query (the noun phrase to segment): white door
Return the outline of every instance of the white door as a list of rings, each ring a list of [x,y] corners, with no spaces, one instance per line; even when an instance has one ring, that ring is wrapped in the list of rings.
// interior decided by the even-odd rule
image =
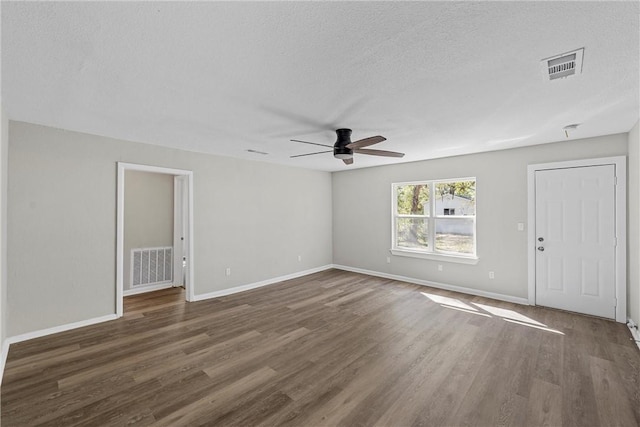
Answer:
[[[615,244],[615,165],[610,165],[535,171],[535,175],[536,293],[536,304],[603,317],[615,319]]]

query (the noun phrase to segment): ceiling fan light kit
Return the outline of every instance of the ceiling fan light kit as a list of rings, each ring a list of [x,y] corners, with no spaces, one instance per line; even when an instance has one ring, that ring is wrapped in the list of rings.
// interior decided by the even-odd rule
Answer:
[[[337,136],[337,140],[334,146],[334,157],[342,160],[347,159],[351,159],[353,156],[353,151],[345,146],[351,143],[350,138],[352,131],[351,129],[336,129]]]
[[[340,159],[347,165],[353,164],[353,156],[354,152],[359,154],[372,155],[387,157],[403,157],[404,153],[393,152],[381,150],[364,149],[362,148],[385,141],[387,139],[379,135],[351,142],[351,129],[342,128],[336,130],[337,140],[333,146],[298,140],[292,140],[290,141],[333,148],[333,154],[335,158]],[[324,151],[313,153],[291,156],[291,158],[326,153],[331,151]]]

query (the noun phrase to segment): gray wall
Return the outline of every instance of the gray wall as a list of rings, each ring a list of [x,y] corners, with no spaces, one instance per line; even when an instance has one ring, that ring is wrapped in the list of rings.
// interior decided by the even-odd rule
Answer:
[[[532,164],[577,159],[627,155],[627,134],[609,136],[478,154],[333,173],[333,257],[335,264],[469,288],[521,298],[527,298],[527,232],[517,231],[517,222],[527,222],[527,165]],[[464,177],[477,177],[477,252],[479,259],[477,266],[390,255],[391,241],[391,183],[399,182]],[[489,279],[488,271],[495,271],[495,279]],[[437,264],[443,264],[443,271],[437,271]],[[386,263],[387,256],[391,256],[391,264]]]
[[[0,106],[1,121],[0,122],[0,222],[0,348],[3,348],[7,334],[7,236],[7,199],[8,177],[8,148],[9,140],[8,135],[9,129],[9,125],[7,117]]]
[[[628,298],[629,316],[636,324],[640,324],[640,136],[639,132],[640,122],[637,122],[633,129],[628,133],[628,150],[629,154],[628,161],[628,250]]]
[[[173,246],[174,175],[126,170],[125,175],[124,231],[124,290],[131,289],[131,249],[169,246]]]
[[[8,249],[9,280],[8,299],[8,335],[11,336],[115,313],[116,162],[120,161],[189,170],[194,172],[194,233],[195,291],[197,295],[260,281],[329,264],[332,260],[332,216],[331,177],[329,173],[201,154],[118,140],[25,123],[9,121],[9,138]],[[225,267],[232,268],[232,276],[225,276]]]

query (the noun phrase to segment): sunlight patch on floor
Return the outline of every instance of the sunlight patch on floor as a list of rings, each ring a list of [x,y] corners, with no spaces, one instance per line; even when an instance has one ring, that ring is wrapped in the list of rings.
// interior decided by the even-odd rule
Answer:
[[[544,327],[547,326],[539,322],[512,310],[502,308],[494,307],[482,304],[476,303],[471,303],[474,305],[491,314],[495,316],[527,323]]]
[[[542,326],[532,324],[518,321],[506,318],[503,318],[503,320],[512,323],[530,327],[562,335],[566,335],[563,332],[553,329],[546,327],[546,325]]]
[[[520,325],[558,334],[564,335],[563,332],[550,328],[546,325],[529,317],[510,309],[501,308],[479,303],[471,303],[474,307],[455,298],[421,292],[421,294],[442,307],[467,313],[491,318],[495,316],[509,323]]]
[[[441,304],[441,307],[445,308],[452,309],[464,312],[471,314],[482,316],[490,318],[492,317],[491,315],[479,312],[477,310],[473,310],[473,311],[458,307],[454,306],[450,306],[445,304]]]
[[[420,293],[425,296],[434,302],[440,304],[449,305],[447,306],[462,308],[471,311],[478,311],[470,305],[464,303],[458,299],[437,295],[425,293],[424,291]]]

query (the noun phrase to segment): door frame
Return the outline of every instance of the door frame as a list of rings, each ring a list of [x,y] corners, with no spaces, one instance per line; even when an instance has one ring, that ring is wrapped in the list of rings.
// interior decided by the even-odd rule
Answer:
[[[182,286],[183,255],[186,256],[188,261],[190,258],[189,249],[189,225],[188,192],[188,178],[184,175],[174,175],[174,218],[173,241],[174,248],[173,251],[174,256],[173,263],[173,269],[174,273],[173,282],[174,287]],[[183,254],[183,243],[181,239],[183,235],[186,240],[186,246]],[[179,270],[181,273],[179,278],[177,274]],[[185,276],[185,282],[188,282],[188,278]],[[188,277],[188,263],[186,267]],[[180,244],[180,250],[177,249]]]
[[[124,204],[125,182],[125,170],[148,172],[166,174],[176,176],[186,176],[187,196],[188,224],[188,246],[186,296],[187,301],[195,301],[194,286],[194,256],[193,197],[193,171],[130,163],[117,162],[117,207],[116,262],[116,314],[119,318],[123,316],[124,271]],[[174,223],[174,248],[176,244],[175,239],[175,220]],[[175,208],[175,196],[174,198],[174,210]]]
[[[627,237],[626,224],[626,206],[627,202],[626,187],[626,155],[602,158],[577,160],[528,165],[527,169],[528,187],[528,237],[527,241],[528,247],[528,301],[530,305],[536,305],[536,267],[536,236],[535,231],[536,217],[535,171],[607,165],[614,165],[616,181],[615,194],[615,229],[616,237],[615,260],[615,287],[616,309],[615,321],[623,323],[627,323],[626,256]]]

